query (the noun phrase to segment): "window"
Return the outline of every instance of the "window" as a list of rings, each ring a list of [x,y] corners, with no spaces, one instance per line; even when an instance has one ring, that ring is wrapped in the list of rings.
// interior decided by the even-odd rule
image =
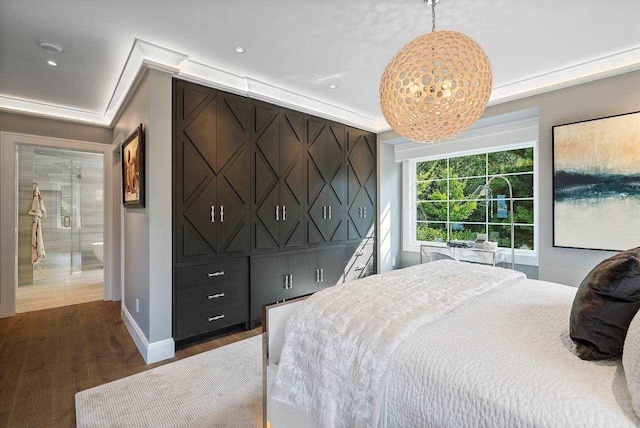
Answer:
[[[413,230],[415,242],[446,242],[450,240],[475,240],[477,233],[487,233],[491,241],[497,241],[500,247],[510,248],[510,226],[511,218],[508,184],[500,178],[493,179],[490,184],[491,192],[488,199],[473,192],[498,175],[505,175],[512,184],[515,217],[515,248],[524,252],[535,251],[534,149],[533,145],[514,149],[481,153],[438,159],[418,161],[412,164],[415,181],[415,208],[413,219],[415,226]]]

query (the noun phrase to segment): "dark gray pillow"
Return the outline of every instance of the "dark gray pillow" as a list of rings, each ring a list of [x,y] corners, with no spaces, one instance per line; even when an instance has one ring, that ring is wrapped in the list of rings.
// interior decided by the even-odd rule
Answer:
[[[586,360],[598,360],[621,356],[625,339],[629,325],[640,307],[640,246],[615,255],[599,264],[588,274],[579,287],[573,303],[570,319],[570,337],[577,346],[577,353],[580,358]]]

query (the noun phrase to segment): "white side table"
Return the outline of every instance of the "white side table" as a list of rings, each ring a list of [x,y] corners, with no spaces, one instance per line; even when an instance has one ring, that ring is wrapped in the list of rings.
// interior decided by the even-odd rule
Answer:
[[[422,244],[420,252],[420,262],[422,263],[445,259],[453,259],[466,262],[484,264],[488,264],[494,266],[505,263],[505,249],[499,248],[492,250],[473,248],[451,247],[444,245],[430,244]]]

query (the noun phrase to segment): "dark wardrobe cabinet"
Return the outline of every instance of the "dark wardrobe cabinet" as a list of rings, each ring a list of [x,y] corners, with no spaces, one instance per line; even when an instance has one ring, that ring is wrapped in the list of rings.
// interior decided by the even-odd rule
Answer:
[[[260,321],[263,305],[309,294],[335,284],[360,278],[375,273],[376,159],[376,139],[374,134],[289,109],[176,79],[173,88],[173,321],[174,337],[178,345],[223,332],[238,325],[250,326],[250,321]]]
[[[253,101],[251,106],[252,184],[252,253],[257,254],[305,248],[303,223],[304,219],[304,204],[303,149],[304,121],[303,114],[266,103]]]

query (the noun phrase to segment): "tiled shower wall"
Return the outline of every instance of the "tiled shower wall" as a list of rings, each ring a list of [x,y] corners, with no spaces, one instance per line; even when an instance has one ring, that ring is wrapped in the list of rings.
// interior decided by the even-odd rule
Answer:
[[[47,259],[41,263],[45,278],[76,271],[100,268],[103,266],[93,254],[92,243],[103,241],[103,170],[102,155],[21,145],[18,149],[18,282],[20,286],[34,283],[34,269],[31,263],[31,217],[28,213],[33,197],[33,183],[38,182],[47,212],[47,218],[43,223],[43,234]],[[74,204],[71,208],[71,221],[72,229],[65,228],[61,219],[61,201],[64,193],[68,194],[73,191]],[[36,280],[44,276],[40,274],[35,274]]]

